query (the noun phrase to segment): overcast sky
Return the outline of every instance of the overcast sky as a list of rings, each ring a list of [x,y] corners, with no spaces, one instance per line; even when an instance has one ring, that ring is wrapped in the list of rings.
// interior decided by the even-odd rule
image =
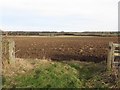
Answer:
[[[117,31],[118,29],[118,1],[120,0],[0,0],[0,29],[5,30],[17,30],[40,31],[75,31],[79,32],[84,31]]]

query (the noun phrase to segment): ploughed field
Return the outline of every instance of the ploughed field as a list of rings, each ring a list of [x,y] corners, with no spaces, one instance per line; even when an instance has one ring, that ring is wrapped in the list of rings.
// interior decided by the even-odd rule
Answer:
[[[73,60],[86,61],[90,61],[99,62],[107,59],[108,50],[110,41],[114,42],[118,42],[118,37],[28,37],[30,36],[26,37],[22,36],[24,37],[9,37],[11,38],[15,41],[16,45],[15,47],[16,51],[16,57],[19,58],[32,58],[36,59],[36,58],[40,59],[44,59],[59,60],[57,61],[64,60]]]

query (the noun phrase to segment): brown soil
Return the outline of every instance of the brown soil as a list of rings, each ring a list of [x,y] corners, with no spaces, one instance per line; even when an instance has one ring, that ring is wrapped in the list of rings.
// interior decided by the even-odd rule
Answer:
[[[73,60],[86,61],[90,61],[99,62],[105,60],[106,60],[108,52],[109,42],[113,42],[118,43],[118,37],[9,37],[15,40],[16,46],[16,57],[19,58],[29,58],[34,59],[36,58],[41,59],[46,58],[44,59],[59,60]]]

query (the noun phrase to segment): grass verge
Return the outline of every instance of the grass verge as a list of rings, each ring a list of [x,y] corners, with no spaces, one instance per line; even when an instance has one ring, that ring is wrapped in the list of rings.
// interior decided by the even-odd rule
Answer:
[[[22,74],[14,77],[10,79],[11,78],[5,77],[4,78],[3,83],[5,88],[10,87],[31,88],[107,88],[113,86],[114,86],[114,84],[110,82],[106,76],[105,66],[104,63],[96,63],[78,62],[72,61],[62,62],[48,61],[45,63],[40,63],[36,69],[30,71],[23,75]]]

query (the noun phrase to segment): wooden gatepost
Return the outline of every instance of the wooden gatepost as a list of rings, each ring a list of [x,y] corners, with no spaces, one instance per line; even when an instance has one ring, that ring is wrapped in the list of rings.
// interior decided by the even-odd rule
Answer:
[[[11,39],[6,39],[6,38],[2,40],[2,56],[3,62],[10,64],[15,64],[15,42]]]
[[[111,42],[109,44],[109,49],[107,63],[107,70],[113,72],[115,75],[117,79],[118,85],[120,88],[120,44],[115,43]]]

